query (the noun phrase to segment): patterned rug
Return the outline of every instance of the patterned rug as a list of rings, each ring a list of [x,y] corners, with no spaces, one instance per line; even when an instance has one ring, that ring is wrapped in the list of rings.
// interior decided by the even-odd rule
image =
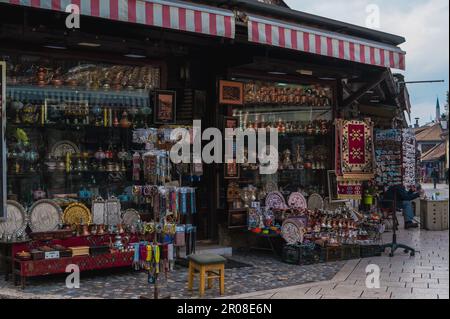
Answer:
[[[369,118],[363,121],[355,120],[347,120],[337,119],[336,124],[336,168],[338,187],[338,199],[362,199],[362,182],[374,179],[374,156],[373,133],[373,124]]]

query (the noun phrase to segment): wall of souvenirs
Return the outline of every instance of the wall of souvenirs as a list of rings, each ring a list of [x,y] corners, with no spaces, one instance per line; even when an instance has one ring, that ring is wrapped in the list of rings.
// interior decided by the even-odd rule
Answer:
[[[261,201],[265,199],[269,193],[276,191],[286,197],[295,192],[301,193],[307,197],[313,194],[319,194],[325,198],[327,191],[327,172],[332,166],[332,142],[333,96],[331,87],[323,85],[300,85],[243,80],[243,98],[242,105],[236,105],[232,107],[231,116],[225,118],[225,126],[239,127],[243,129],[277,129],[279,137],[279,165],[278,170],[275,174],[269,175],[260,174],[259,163],[246,163],[249,155],[246,147],[245,151],[246,161],[237,167],[231,166],[233,173],[228,172],[229,165],[225,170],[225,179],[229,181],[228,194],[233,193],[232,188],[239,188],[241,192],[241,198],[228,207],[237,208],[241,205],[238,201],[243,201],[244,206],[249,206],[249,198],[254,197]],[[232,199],[228,196],[227,202],[232,203]]]
[[[404,184],[407,187],[416,184],[416,143],[414,134],[411,129],[397,130],[399,129],[392,129],[390,130],[376,130],[375,137],[376,171],[376,176],[375,181],[378,186],[387,187],[394,185]]]
[[[94,64],[89,62],[52,60],[40,57],[20,56],[8,61],[7,96],[7,122],[6,139],[8,188],[7,221],[0,224],[0,242],[14,243],[14,255],[24,262],[22,272],[23,277],[38,275],[41,268],[57,274],[62,268],[62,257],[85,258],[89,269],[105,268],[129,264],[135,267],[161,271],[172,269],[174,257],[195,252],[196,229],[192,224],[192,216],[197,213],[197,192],[191,183],[203,175],[202,165],[173,165],[169,159],[169,150],[176,141],[170,138],[175,120],[176,94],[170,91],[160,91],[160,69],[156,66],[133,66]],[[122,253],[117,265],[104,264],[96,255]],[[27,262],[48,261],[46,265],[34,268],[35,272],[27,274]]]

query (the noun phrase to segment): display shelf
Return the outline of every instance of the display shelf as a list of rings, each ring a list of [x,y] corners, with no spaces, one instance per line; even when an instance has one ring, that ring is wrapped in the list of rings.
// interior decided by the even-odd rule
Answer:
[[[8,127],[14,128],[31,129],[39,129],[46,130],[44,129],[63,130],[110,130],[127,131],[135,129],[135,127],[123,128],[125,127],[106,126],[108,127],[102,126],[88,125],[80,124],[76,124],[54,123],[45,124],[43,125],[38,123],[36,124],[29,124],[7,123]]]
[[[55,100],[62,101],[66,100],[79,101],[87,101],[91,104],[104,103],[108,104],[112,107],[116,106],[122,108],[121,104],[126,105],[130,105],[138,107],[149,106],[150,100],[150,95],[148,91],[134,91],[128,90],[124,91],[104,90],[88,90],[81,88],[53,87],[47,86],[27,86],[23,85],[17,86],[8,85],[7,90],[7,97],[13,100],[18,100],[22,101],[26,100],[35,101]]]

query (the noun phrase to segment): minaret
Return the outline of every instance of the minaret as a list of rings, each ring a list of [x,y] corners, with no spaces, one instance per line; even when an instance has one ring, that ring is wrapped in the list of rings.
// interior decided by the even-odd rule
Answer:
[[[441,115],[440,104],[439,98],[437,98],[436,107],[436,123],[440,123],[441,119]]]

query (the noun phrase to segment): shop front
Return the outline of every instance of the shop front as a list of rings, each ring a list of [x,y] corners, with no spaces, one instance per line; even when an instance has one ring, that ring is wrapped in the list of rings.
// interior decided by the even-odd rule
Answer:
[[[369,203],[361,210],[367,187],[375,178],[374,129],[403,126],[405,104],[395,99],[404,89],[395,83],[389,68],[404,69],[404,54],[398,47],[402,38],[376,40],[371,32],[364,39],[358,30],[351,36],[337,33],[331,25],[318,29],[285,21],[279,16],[263,17],[265,5],[242,9],[250,12],[232,12],[233,6],[215,7],[189,2],[155,1],[119,1],[121,10],[113,6],[104,8],[91,1],[89,6],[81,6],[81,30],[64,29],[65,14],[60,2],[40,0],[38,6],[11,5],[12,1],[0,1],[1,28],[0,67],[4,75],[2,79],[2,200],[6,221],[0,225],[3,270],[21,279],[50,273],[62,273],[68,264],[78,263],[88,270],[128,266],[149,270],[154,282],[159,272],[173,270],[176,259],[196,252],[198,240],[218,241],[221,245],[248,248],[263,238],[277,252],[275,241],[287,243],[285,254],[299,250],[320,252],[303,263],[330,261],[359,256],[361,250],[354,245],[366,245],[365,254],[377,244],[382,226],[376,208]],[[172,164],[169,154],[178,137],[172,134],[177,127],[191,130],[195,119],[201,119],[203,128],[276,131],[278,138],[278,167],[275,174],[261,174],[261,163],[248,161],[254,154],[245,146],[243,163]],[[394,108],[393,114],[378,116],[382,108]]]

